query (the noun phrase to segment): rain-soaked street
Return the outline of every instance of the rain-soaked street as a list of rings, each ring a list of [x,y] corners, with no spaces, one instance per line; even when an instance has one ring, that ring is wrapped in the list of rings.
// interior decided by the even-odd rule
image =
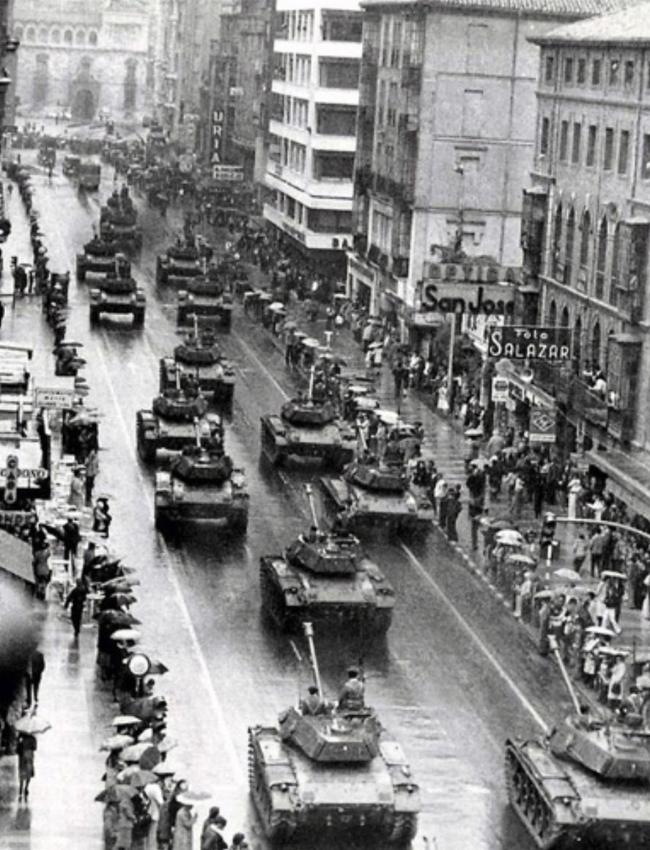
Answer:
[[[89,326],[87,284],[71,283],[69,338],[82,342],[91,402],[101,409],[101,487],[113,496],[115,548],[140,570],[142,581],[137,614],[145,624],[146,639],[172,670],[161,686],[170,701],[170,723],[190,757],[191,772],[215,790],[215,797],[233,825],[240,824],[250,837],[259,834],[246,792],[247,726],[273,723],[279,711],[294,702],[310,680],[303,639],[293,641],[269,628],[261,619],[258,574],[260,555],[279,551],[310,521],[302,484],[317,480],[318,470],[275,470],[259,458],[259,418],[277,409],[293,388],[280,353],[236,305],[231,334],[222,336],[223,347],[236,365],[235,403],[227,425],[227,450],[248,475],[251,509],[248,533],[241,541],[204,526],[166,539],[153,529],[152,472],[136,458],[135,411],[149,407],[158,387],[158,360],[177,344],[174,290],[157,291],[154,277],[155,255],[173,238],[168,224],[138,200],[145,241],[133,273],[148,295],[145,330],[108,319],[92,330]],[[317,635],[317,650],[327,692],[334,696],[350,662],[364,664],[367,698],[402,745],[421,789],[423,810],[415,846],[454,850],[532,847],[532,842],[507,806],[503,774],[503,746],[506,738],[539,735],[552,720],[554,704],[566,705],[559,677],[504,609],[433,531],[426,540],[372,539],[367,549],[393,583],[397,596],[393,624],[384,643],[362,635]],[[112,172],[106,167],[100,194],[83,196],[58,172],[51,181],[37,168],[32,180],[54,270],[74,269],[76,255],[98,221],[100,201],[113,189]],[[19,303],[3,325],[3,336],[50,348],[49,334],[33,329],[41,320],[36,305]],[[96,686],[90,681],[84,698],[98,717],[106,715]],[[17,197],[10,201],[15,230],[26,228]],[[90,787],[86,804],[90,810],[95,791]],[[436,451],[436,433],[428,438]],[[100,822],[99,807],[91,813]]]

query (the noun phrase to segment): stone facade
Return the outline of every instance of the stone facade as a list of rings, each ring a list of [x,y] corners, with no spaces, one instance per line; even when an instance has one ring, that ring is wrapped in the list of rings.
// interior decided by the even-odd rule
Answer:
[[[17,94],[21,112],[25,117],[57,111],[65,107],[70,108],[73,120],[90,121],[102,112],[115,119],[132,118],[150,110],[149,3],[142,0],[106,0],[102,3],[89,0],[22,0],[16,11],[14,33],[21,42],[19,53]]]

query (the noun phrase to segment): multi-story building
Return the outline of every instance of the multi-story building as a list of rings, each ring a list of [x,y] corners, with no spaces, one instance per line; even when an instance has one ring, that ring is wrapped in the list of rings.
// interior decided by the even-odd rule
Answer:
[[[14,0],[1,0],[0,5],[0,128],[11,126],[15,124],[17,69],[17,50],[19,46],[19,41],[15,35],[14,28]]]
[[[357,159],[355,167],[355,249],[349,253],[347,278],[349,294],[388,318],[426,354],[445,317],[422,300],[423,285],[449,280],[456,286],[476,287],[476,279],[518,281],[522,259],[519,241],[522,190],[532,163],[535,128],[535,96],[539,47],[528,39],[564,23],[597,13],[604,5],[594,0],[486,0],[479,4],[462,0],[365,0]],[[484,353],[487,326],[502,318],[477,315],[463,317],[462,327]],[[483,269],[464,270],[452,262],[464,258],[483,258]]]
[[[538,323],[573,328],[573,363],[564,367],[543,368],[533,363],[534,384],[554,398],[558,414],[559,446],[567,450],[587,447],[589,461],[609,476],[609,488],[624,491],[626,503],[650,509],[650,471],[645,471],[643,454],[626,455],[625,447],[639,450],[650,459],[650,298],[648,294],[648,258],[650,242],[650,4],[562,27],[534,39],[541,49],[533,188],[525,193],[523,240],[531,283],[540,282]],[[593,381],[600,371],[604,379]]]
[[[358,85],[361,50],[361,15],[356,0],[277,0],[276,7],[268,154],[265,182],[267,193],[264,215],[293,248],[325,275],[343,278],[345,267],[345,249],[351,245],[353,176]]]
[[[105,4],[93,4],[80,0],[20,0],[13,32],[20,42],[17,96],[27,113],[34,114],[70,107],[74,119],[89,121],[102,109],[116,118],[131,118],[141,114],[151,107],[147,100],[148,48],[148,4],[140,0],[113,0]]]

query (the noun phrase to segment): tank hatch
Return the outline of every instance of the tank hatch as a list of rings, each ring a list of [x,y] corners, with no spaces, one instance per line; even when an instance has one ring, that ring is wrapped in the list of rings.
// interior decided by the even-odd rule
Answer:
[[[194,246],[178,245],[168,248],[168,255],[170,258],[184,261],[199,261],[200,258],[198,250]]]
[[[153,402],[153,411],[157,415],[167,419],[179,421],[192,421],[196,418],[203,416],[207,409],[207,403],[204,398],[200,397],[189,399],[183,393],[171,391],[164,395],[157,396]]]
[[[572,714],[565,718],[552,732],[549,739],[549,745],[554,755],[580,764],[599,776],[620,780],[650,780],[650,733],[640,729],[630,728],[618,723],[610,723],[585,715]]]
[[[330,402],[326,402],[319,404],[309,401],[298,399],[292,399],[283,405],[281,411],[281,415],[283,419],[293,425],[307,427],[318,427],[326,425],[333,421],[336,417],[335,409]]]
[[[173,474],[181,480],[190,483],[198,483],[221,484],[230,478],[233,468],[232,459],[227,455],[202,449],[185,449],[181,454],[172,461],[171,468]]]
[[[351,483],[357,484],[366,489],[383,492],[402,493],[407,489],[408,480],[402,465],[394,466],[356,461],[351,464],[346,470],[345,479]]]
[[[136,281],[132,278],[128,277],[109,277],[104,278],[101,283],[101,288],[106,294],[122,295],[129,294],[135,291],[137,287]]]
[[[373,713],[367,711],[357,717],[334,712],[318,715],[302,715],[294,708],[290,708],[279,717],[280,732],[282,739],[299,749],[311,760],[320,763],[331,763],[362,764],[370,761],[379,754],[379,725]]]
[[[116,253],[116,247],[110,243],[98,238],[96,238],[91,240],[84,245],[84,252],[90,255],[99,256],[114,257]]]
[[[213,341],[190,339],[174,348],[174,356],[176,361],[190,365],[212,365],[220,360],[222,355],[218,345]]]
[[[319,533],[316,540],[311,540],[302,536],[297,539],[287,548],[286,555],[289,563],[307,569],[316,574],[329,575],[353,575],[358,571],[359,543],[358,539],[352,536],[341,536]]]

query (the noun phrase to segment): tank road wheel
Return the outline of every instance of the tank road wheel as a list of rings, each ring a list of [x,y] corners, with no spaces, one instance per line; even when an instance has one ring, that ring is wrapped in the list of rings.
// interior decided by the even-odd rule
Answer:
[[[141,412],[136,413],[136,426],[137,448],[139,457],[147,463],[152,463],[155,458],[156,446],[154,436],[150,428],[145,426]]]
[[[100,319],[100,313],[99,308],[91,304],[89,312],[89,317],[91,326],[96,326]]]
[[[548,850],[555,845],[561,837],[561,830],[556,823],[545,799],[541,796],[537,787],[515,754],[511,749],[507,749],[505,770],[507,791],[509,802],[541,850]]]
[[[413,813],[397,813],[395,817],[392,829],[388,838],[389,843],[403,845],[411,842],[417,833],[417,815]]]

